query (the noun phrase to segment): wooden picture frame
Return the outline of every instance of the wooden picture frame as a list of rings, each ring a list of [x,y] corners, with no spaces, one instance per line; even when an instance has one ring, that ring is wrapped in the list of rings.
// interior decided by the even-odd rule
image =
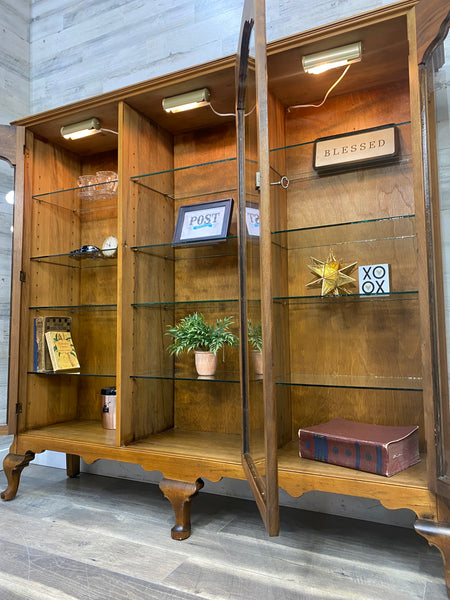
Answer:
[[[228,236],[234,199],[230,198],[220,200],[182,206],[179,208],[173,240],[173,244],[199,244],[225,240]]]
[[[349,170],[393,161],[397,158],[399,145],[397,128],[394,124],[390,124],[334,136],[319,138],[314,142],[314,149],[313,168],[319,173],[331,173],[337,171]]]

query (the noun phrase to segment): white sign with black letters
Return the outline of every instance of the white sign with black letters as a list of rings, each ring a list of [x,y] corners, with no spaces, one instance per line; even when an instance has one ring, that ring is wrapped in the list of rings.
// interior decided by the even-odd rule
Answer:
[[[385,294],[390,292],[390,269],[389,264],[380,264],[376,265],[358,266],[359,282],[359,294],[364,295]]]

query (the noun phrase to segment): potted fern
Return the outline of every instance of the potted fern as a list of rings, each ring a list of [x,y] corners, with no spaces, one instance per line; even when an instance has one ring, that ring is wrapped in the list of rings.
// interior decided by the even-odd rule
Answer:
[[[172,337],[173,341],[167,348],[170,354],[178,356],[180,353],[194,351],[195,355],[195,364],[198,374],[202,376],[214,375],[217,365],[217,352],[226,345],[234,346],[238,346],[238,338],[230,331],[230,327],[233,323],[233,316],[217,319],[215,324],[210,324],[206,322],[203,314],[199,313],[194,313],[182,318],[175,326],[169,328],[166,334]]]
[[[252,352],[254,369],[256,374],[263,374],[262,351],[262,326],[261,321],[253,326],[251,319],[248,319],[248,340],[252,347]]]

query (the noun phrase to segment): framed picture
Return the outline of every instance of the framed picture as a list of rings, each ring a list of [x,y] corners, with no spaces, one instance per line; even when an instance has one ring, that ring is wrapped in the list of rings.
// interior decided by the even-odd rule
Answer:
[[[397,158],[399,149],[398,134],[396,126],[391,124],[319,139],[314,142],[314,151],[313,168],[320,173],[324,173],[336,171],[349,170],[363,166],[368,166],[390,162]]]
[[[225,240],[228,234],[231,218],[233,203],[233,198],[227,198],[222,200],[183,206],[179,209],[175,231],[173,240],[173,244],[178,244],[195,243],[200,244],[206,242]]]
[[[250,237],[260,237],[260,223],[259,204],[251,202],[246,202],[246,221],[247,235]]]

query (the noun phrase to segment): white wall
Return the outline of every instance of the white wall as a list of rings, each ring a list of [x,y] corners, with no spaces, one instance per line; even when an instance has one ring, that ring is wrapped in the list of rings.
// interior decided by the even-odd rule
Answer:
[[[0,0],[0,124],[7,124],[17,117],[27,115],[31,109],[30,104],[30,89],[29,38],[31,11],[31,0]]]
[[[231,54],[236,53],[243,0],[32,0],[31,48],[31,105],[33,113],[42,111]],[[380,0],[320,0],[313,2],[306,0],[266,0],[268,40],[273,40],[391,3]]]

